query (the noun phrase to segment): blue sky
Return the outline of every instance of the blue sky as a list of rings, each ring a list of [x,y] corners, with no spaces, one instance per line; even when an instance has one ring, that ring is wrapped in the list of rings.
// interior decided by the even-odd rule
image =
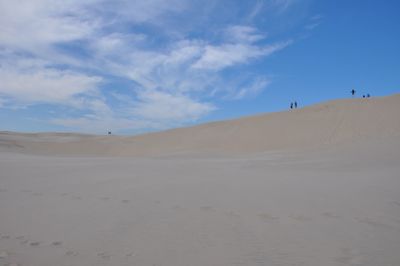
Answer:
[[[119,134],[133,134],[237,117],[259,113],[285,110],[291,101],[296,100],[303,106],[331,99],[348,97],[350,89],[355,88],[359,95],[369,93],[374,96],[386,95],[400,92],[400,15],[400,2],[395,0],[339,0],[335,1],[313,0],[156,0],[139,1],[119,0],[112,1],[100,0],[24,0],[18,1],[0,0],[0,130],[27,131],[71,131],[103,134],[109,130]]]

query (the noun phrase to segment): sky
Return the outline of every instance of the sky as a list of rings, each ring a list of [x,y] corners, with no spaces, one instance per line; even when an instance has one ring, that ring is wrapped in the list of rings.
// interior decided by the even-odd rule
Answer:
[[[286,110],[293,100],[303,106],[329,100],[350,97],[350,89],[356,89],[358,97],[369,92],[373,97],[400,93],[400,2],[396,0],[245,0],[37,0],[0,0],[0,130],[31,132],[54,131],[106,134],[109,130],[116,134],[137,134],[262,113]]]

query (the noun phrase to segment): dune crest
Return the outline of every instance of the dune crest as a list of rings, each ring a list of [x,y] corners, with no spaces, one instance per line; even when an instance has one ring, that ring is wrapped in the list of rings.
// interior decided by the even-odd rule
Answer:
[[[318,147],[373,140],[400,139],[400,94],[381,98],[336,100],[296,110],[265,114],[226,121],[217,122],[130,137],[124,136],[101,136],[67,133],[45,133],[27,134],[8,132],[0,132],[0,150],[19,151],[27,153],[71,155],[118,156],[152,156],[185,153],[201,153],[234,154],[262,152],[280,150],[301,150]]]

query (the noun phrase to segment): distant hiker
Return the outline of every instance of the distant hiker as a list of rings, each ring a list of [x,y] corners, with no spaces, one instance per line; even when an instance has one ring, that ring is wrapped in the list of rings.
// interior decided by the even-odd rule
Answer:
[[[293,109],[293,102],[291,102],[290,107],[290,109]]]
[[[298,109],[297,108],[297,105],[298,107],[296,100],[294,103],[294,108]]]
[[[363,94],[363,98],[366,98],[365,94],[364,96]]]
[[[354,96],[356,92],[353,88],[351,92],[352,96]]]
[[[370,94],[367,94],[367,98],[370,98]]]
[[[111,135],[112,134],[111,131],[108,131],[108,135]]]

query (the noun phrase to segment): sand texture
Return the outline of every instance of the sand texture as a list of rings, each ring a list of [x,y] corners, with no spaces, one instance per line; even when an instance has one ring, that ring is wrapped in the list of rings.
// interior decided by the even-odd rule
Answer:
[[[390,97],[375,99],[336,101],[293,111],[269,114],[133,137],[97,136],[60,133],[25,134],[6,132],[0,133],[0,266],[54,266],[113,265],[168,266],[284,266],[288,265],[305,266],[400,266],[400,95]]]
[[[110,136],[95,136],[63,133],[21,134],[10,132],[0,132],[0,150],[17,151],[22,153],[70,155],[119,156],[152,156],[188,153],[193,154],[219,154],[226,155],[250,153],[278,150],[320,149],[340,145],[346,145],[350,143],[377,140],[386,140],[390,138],[400,139],[400,94],[382,98],[338,100],[292,111],[268,114],[228,121],[216,122],[188,128],[183,128],[132,137]]]

